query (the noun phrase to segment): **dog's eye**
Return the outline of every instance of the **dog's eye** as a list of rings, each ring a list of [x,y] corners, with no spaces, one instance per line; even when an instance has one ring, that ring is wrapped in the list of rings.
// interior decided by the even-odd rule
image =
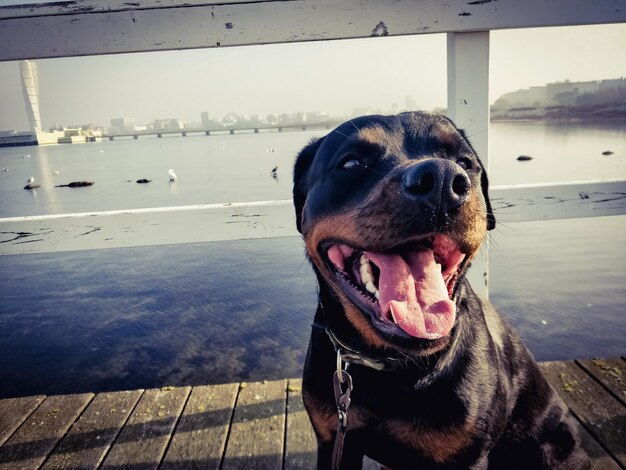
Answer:
[[[461,158],[455,162],[465,170],[471,169],[472,167],[472,163],[470,159],[468,158]]]
[[[360,168],[365,166],[362,162],[353,156],[350,155],[342,159],[338,166],[339,168],[349,170]]]

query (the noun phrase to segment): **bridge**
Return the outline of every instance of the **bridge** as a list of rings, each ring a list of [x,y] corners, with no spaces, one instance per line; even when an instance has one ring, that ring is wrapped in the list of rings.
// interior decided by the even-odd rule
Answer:
[[[251,132],[258,133],[261,131],[273,131],[280,132],[294,130],[299,130],[304,131],[314,129],[330,129],[337,126],[344,121],[336,120],[331,121],[278,125],[250,125],[227,127],[219,127],[208,129],[201,128],[183,129],[173,129],[153,131],[146,131],[124,132],[109,134],[104,134],[102,138],[108,138],[111,142],[117,138],[124,138],[133,137],[136,141],[141,136],[149,136],[156,135],[159,139],[166,135],[180,135],[183,137],[190,135],[199,135],[203,134],[209,136],[212,134],[224,134],[247,133]]]

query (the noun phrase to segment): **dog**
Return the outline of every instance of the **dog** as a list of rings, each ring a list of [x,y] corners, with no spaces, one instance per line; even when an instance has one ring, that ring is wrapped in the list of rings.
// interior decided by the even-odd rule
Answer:
[[[318,442],[317,468],[361,469],[364,454],[391,469],[589,469],[591,464],[580,443],[577,426],[566,406],[544,378],[528,349],[488,302],[477,296],[464,276],[487,234],[497,224],[488,195],[488,179],[484,168],[466,135],[444,116],[419,111],[390,116],[364,116],[347,121],[322,138],[310,142],[295,158],[293,195],[297,229],[302,234],[306,250],[318,280],[319,298],[303,373],[302,397]]]

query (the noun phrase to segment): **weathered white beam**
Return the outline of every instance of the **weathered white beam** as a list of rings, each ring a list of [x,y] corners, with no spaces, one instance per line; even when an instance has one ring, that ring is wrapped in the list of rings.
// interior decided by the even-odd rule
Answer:
[[[626,22],[626,8],[623,0],[496,0],[421,0],[222,0],[215,2],[203,0],[138,0],[133,2],[115,1],[76,0],[28,5],[0,7],[0,60],[10,60],[215,47],[305,41],[449,32],[462,32],[529,27],[575,25]]]
[[[489,31],[476,32],[448,33],[447,40],[448,110],[448,115],[453,119],[457,126],[465,130],[467,134],[472,136],[471,142],[486,169],[489,167],[489,117],[490,113],[489,100]],[[476,257],[468,277],[474,289],[488,297],[489,248],[487,244],[482,249],[480,255]]]
[[[296,235],[294,208],[290,201],[266,201],[264,202],[202,205],[88,213],[6,218],[0,220],[0,254],[48,252],[53,251],[74,251],[92,249],[171,244],[291,236]]]
[[[458,127],[464,129],[471,138],[471,143],[487,169],[489,160],[489,131],[490,125],[489,86],[489,31],[466,33],[448,33],[447,38],[447,72],[448,76],[447,103],[447,113],[453,120]]]
[[[545,185],[546,184],[503,186],[497,186],[490,190],[490,196],[496,215],[497,220],[504,223],[602,216],[619,215],[626,215],[626,181],[612,181],[610,182],[574,182]]]
[[[153,245],[292,236],[297,235],[293,205],[290,200],[249,203],[220,204],[44,216],[18,217],[0,219],[0,254],[38,253]],[[580,183],[540,186],[493,187],[490,192],[498,223],[626,214],[626,180],[616,182]]]

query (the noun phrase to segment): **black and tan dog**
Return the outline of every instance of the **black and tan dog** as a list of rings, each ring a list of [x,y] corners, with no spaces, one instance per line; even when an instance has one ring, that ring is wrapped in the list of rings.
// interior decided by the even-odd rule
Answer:
[[[334,455],[344,469],[360,468],[364,454],[391,468],[500,469],[589,468],[589,461],[581,447],[573,417],[543,377],[527,349],[487,301],[477,298],[463,275],[495,221],[489,201],[487,175],[465,135],[443,116],[424,113],[406,113],[395,116],[367,116],[349,121],[301,150],[294,169],[294,197],[298,229],[302,234],[319,283],[319,303],[306,361],[303,382],[303,398],[319,443],[318,468],[331,468]],[[347,426],[338,425],[338,407],[344,410],[348,403],[337,403],[332,381],[337,367],[337,350],[342,364],[350,363],[348,374],[335,373],[341,381],[339,394],[345,394],[349,377],[353,384],[347,416]]]

